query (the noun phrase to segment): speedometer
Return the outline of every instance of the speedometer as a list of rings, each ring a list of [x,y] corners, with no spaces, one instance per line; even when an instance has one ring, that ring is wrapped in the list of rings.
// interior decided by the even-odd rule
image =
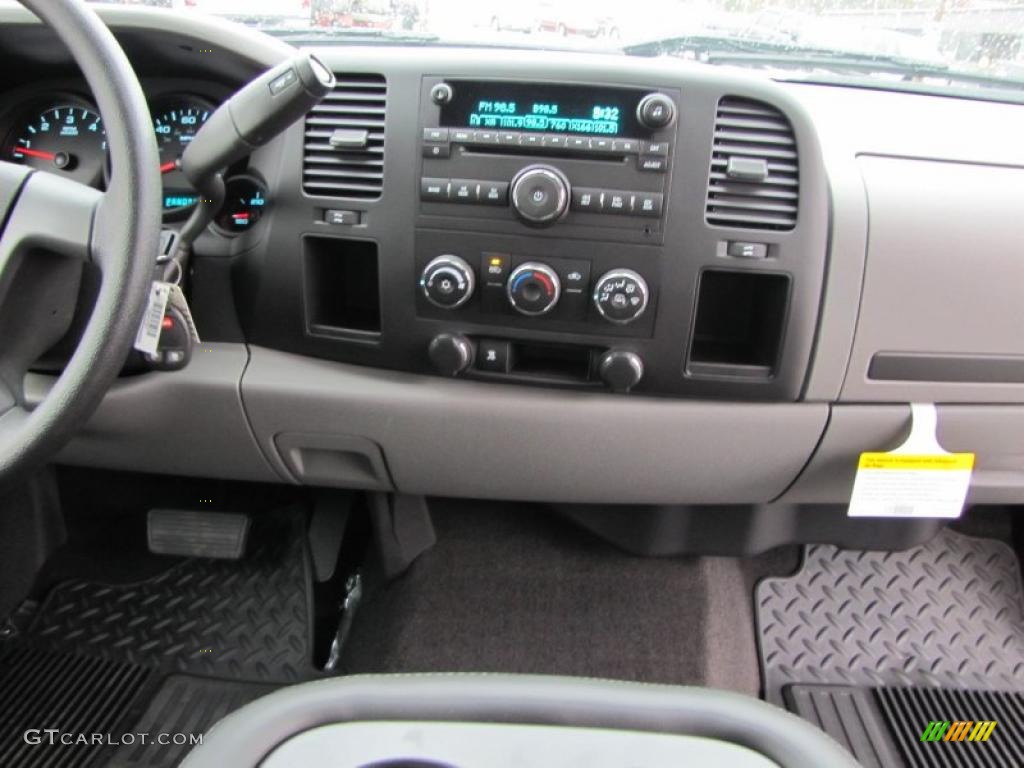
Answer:
[[[197,195],[177,166],[177,162],[200,128],[214,111],[214,107],[205,101],[189,96],[163,98],[153,108],[153,121],[159,152],[164,193],[164,212],[172,214],[188,210],[196,201]]]
[[[1,159],[28,165],[37,169],[68,177],[76,181],[97,187],[101,185],[106,161],[107,141],[100,116],[93,108],[73,103],[60,103],[31,113],[19,123],[4,145]]]

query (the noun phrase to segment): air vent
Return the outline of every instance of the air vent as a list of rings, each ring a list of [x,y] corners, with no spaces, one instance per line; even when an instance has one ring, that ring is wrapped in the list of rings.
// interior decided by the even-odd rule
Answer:
[[[798,202],[798,159],[795,138],[789,121],[776,109],[761,102],[735,97],[723,97],[718,104],[715,124],[706,213],[708,223],[721,226],[771,230],[790,230],[796,225]]]
[[[333,91],[307,115],[305,130],[303,188],[307,193],[331,197],[374,199],[380,197],[383,184],[386,95],[386,82],[382,76],[365,74],[336,74],[337,83]]]

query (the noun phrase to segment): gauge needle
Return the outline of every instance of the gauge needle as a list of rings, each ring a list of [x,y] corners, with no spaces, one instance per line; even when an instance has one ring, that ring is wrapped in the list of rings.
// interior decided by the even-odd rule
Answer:
[[[159,169],[161,174],[167,173],[176,170],[176,161],[169,161],[162,164]]]
[[[23,147],[16,147],[13,152],[13,154],[21,154],[26,156],[49,160],[54,160],[56,156],[54,153]]]

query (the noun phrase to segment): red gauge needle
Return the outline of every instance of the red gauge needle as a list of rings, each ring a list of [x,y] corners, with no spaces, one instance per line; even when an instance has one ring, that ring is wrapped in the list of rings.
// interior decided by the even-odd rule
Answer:
[[[54,160],[56,156],[54,153],[23,147],[16,147],[13,152],[15,154],[21,154],[26,156],[49,160]]]
[[[250,217],[248,213],[234,213],[233,218],[237,220],[246,220]]]
[[[159,168],[161,174],[167,173],[176,170],[176,161],[169,161],[162,164]]]

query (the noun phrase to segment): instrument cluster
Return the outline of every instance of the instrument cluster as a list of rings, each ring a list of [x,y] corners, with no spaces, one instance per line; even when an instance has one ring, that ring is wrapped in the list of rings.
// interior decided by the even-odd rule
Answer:
[[[13,101],[0,117],[0,159],[30,166],[39,170],[63,176],[100,189],[104,188],[109,178],[108,141],[100,114],[92,101],[75,90],[45,89],[39,94],[28,94]],[[178,167],[178,162],[185,149],[217,107],[216,99],[190,92],[165,90],[150,96],[149,104],[154,133],[158,147],[163,186],[163,207],[165,221],[185,219],[197,201],[197,194]],[[250,221],[241,217],[229,217],[230,224],[221,228],[224,232],[235,233]],[[260,210],[253,212],[252,220],[258,219],[264,200],[257,199]],[[249,193],[249,200],[263,197]]]

